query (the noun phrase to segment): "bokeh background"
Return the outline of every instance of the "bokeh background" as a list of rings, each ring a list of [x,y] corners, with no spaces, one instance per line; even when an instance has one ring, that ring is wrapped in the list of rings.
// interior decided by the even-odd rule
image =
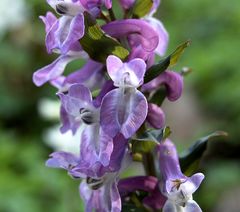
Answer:
[[[236,212],[240,211],[240,116],[240,72],[239,68],[240,28],[240,7],[239,0],[233,0],[229,2],[225,0],[212,1],[206,0],[197,1],[187,0],[169,0],[162,2],[157,15],[163,22],[170,35],[169,54],[178,44],[189,39],[193,42],[185,52],[175,69],[179,71],[185,66],[192,68],[192,73],[186,77],[184,94],[180,100],[175,103],[164,102],[164,109],[167,114],[167,123],[172,129],[172,138],[181,152],[197,139],[217,130],[223,130],[229,133],[228,139],[210,142],[208,151],[201,162],[200,170],[205,173],[206,178],[199,191],[194,197],[199,203],[204,211],[211,212]],[[67,135],[60,137],[57,128],[58,121],[56,90],[47,85],[37,89],[31,81],[32,73],[37,69],[51,62],[56,57],[47,55],[44,44],[44,26],[38,18],[39,15],[44,15],[49,8],[45,1],[39,0],[14,0],[16,1],[0,0],[0,151],[0,212],[75,212],[82,211],[82,204],[79,198],[78,189],[79,182],[73,180],[62,171],[46,168],[44,163],[53,149],[65,145],[66,141],[75,144],[77,143]],[[70,65],[68,69],[80,67],[82,62],[80,61]]]

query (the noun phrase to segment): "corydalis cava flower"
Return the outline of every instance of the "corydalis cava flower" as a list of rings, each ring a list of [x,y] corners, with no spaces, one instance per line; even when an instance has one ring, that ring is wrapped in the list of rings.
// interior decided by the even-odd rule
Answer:
[[[136,89],[143,83],[144,74],[146,70],[146,65],[144,61],[140,59],[136,59],[129,61],[131,62],[124,63],[118,58],[115,56],[109,56],[107,59],[107,67],[108,73],[117,88],[108,93],[104,98],[102,103],[100,116],[101,116],[100,120],[103,130],[109,135],[113,137],[119,132],[123,134],[125,138],[130,138],[134,134],[144,121],[146,119],[147,111],[147,101],[144,95]]]
[[[163,208],[163,212],[178,212],[182,211],[183,212],[200,212],[202,211],[196,202],[192,198],[192,194],[197,190],[205,176],[201,173],[197,173],[190,177],[185,176],[181,171],[177,153],[175,145],[168,139],[159,144],[157,148],[159,156],[160,171],[161,171],[163,181],[161,186],[163,195],[164,195],[168,198]]]

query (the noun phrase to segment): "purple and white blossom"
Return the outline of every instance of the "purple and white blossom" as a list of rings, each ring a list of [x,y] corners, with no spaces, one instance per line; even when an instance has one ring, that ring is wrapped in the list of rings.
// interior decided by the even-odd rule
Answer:
[[[129,164],[131,161],[130,155],[126,150],[126,142],[123,141],[123,136],[119,135],[115,137],[113,155],[112,153],[109,165],[105,166],[100,162],[103,160],[95,160],[95,156],[92,151],[88,151],[89,146],[81,146],[83,149],[79,156],[74,155],[70,153],[62,152],[57,152],[50,155],[51,157],[46,163],[47,166],[55,168],[61,168],[67,170],[69,174],[74,178],[80,178],[85,179],[81,182],[80,189],[80,194],[84,201],[86,206],[85,211],[90,212],[94,209],[97,211],[110,211],[114,212],[117,211],[121,212],[121,198],[119,194],[117,186],[119,175]],[[86,164],[87,159],[89,164],[87,166]],[[124,148],[120,148],[123,144]]]
[[[111,157],[114,147],[114,143],[116,139],[123,143],[118,144],[119,148],[118,147],[119,154],[121,153],[120,146],[123,151],[126,147],[126,142],[121,135],[116,135],[112,137],[105,133],[100,124],[100,114],[99,101],[101,105],[101,99],[96,99],[97,103],[93,101],[90,91],[82,85],[78,84],[73,84],[69,89],[68,94],[58,93],[62,103],[61,111],[62,125],[61,130],[63,133],[70,129],[74,135],[81,125],[83,126],[82,131],[80,147],[80,151],[81,161],[84,167],[90,167],[95,164],[99,161],[104,166],[109,165]],[[107,85],[103,87],[103,90],[100,94],[106,93],[111,86]],[[115,169],[114,166],[110,168]]]
[[[136,89],[143,83],[143,78],[146,70],[146,66],[145,62],[141,59],[136,59],[132,60],[127,63],[123,63],[120,59],[115,56],[109,56],[107,59],[107,67],[108,73],[117,88],[109,92],[103,99],[101,107],[100,117],[100,121],[102,128],[109,136],[113,137],[119,132],[123,134],[125,138],[130,138],[137,130],[141,126],[145,120],[147,115],[147,101],[144,95]]]
[[[193,200],[192,195],[198,188],[204,178],[204,174],[200,173],[195,174],[190,177],[185,176],[181,171],[178,156],[175,145],[168,139],[166,139],[159,144],[157,148],[159,156],[159,161],[160,169],[163,181],[161,187],[163,195],[164,195],[168,198],[163,208],[163,212],[176,212],[180,211],[187,212],[200,212],[202,211],[197,203]]]
[[[99,122],[99,109],[98,109],[94,107],[92,97],[89,89],[80,84],[73,84],[69,89],[67,94],[61,93],[57,93],[60,98],[62,104],[61,109],[62,107],[61,115],[62,119],[62,123],[63,125],[61,129],[63,133],[64,132],[68,130],[71,130],[74,134],[79,127],[81,123],[84,123],[88,125],[94,124]]]
[[[46,36],[46,47],[49,54],[54,52],[61,54],[54,62],[36,71],[33,75],[33,82],[38,86],[42,85],[48,81],[52,81],[57,79],[58,77],[62,75],[67,64],[74,60],[81,58],[88,58],[87,54],[83,51],[81,46],[78,41],[84,34],[84,18],[82,14],[77,15],[73,17],[69,16],[63,16],[58,19],[50,12],[47,12],[46,17],[42,16],[40,17],[45,24]]]
[[[103,176],[100,178],[96,179],[92,178],[88,178],[80,184],[80,194],[82,197],[84,201],[86,206],[85,210],[86,212],[90,212],[94,209],[99,212],[120,212],[122,207],[121,197],[118,188],[119,175],[128,167],[131,160],[130,156],[128,153],[124,153],[124,157],[121,161],[120,168],[116,171],[111,173],[107,173]]]

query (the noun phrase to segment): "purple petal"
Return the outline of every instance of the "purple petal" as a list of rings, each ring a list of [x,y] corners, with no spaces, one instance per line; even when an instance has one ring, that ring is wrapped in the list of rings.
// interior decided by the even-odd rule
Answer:
[[[102,191],[101,187],[99,190],[93,190],[89,188],[89,187],[85,181],[82,181],[79,188],[81,198],[82,198],[85,204],[85,212],[91,212],[95,209],[97,211],[102,211],[104,212],[104,208],[102,206],[101,199]]]
[[[47,50],[48,53],[51,54],[53,49],[56,49],[58,47],[56,38],[55,33],[57,30],[59,26],[59,20],[50,12],[49,11],[46,15],[46,17],[42,16],[40,16],[40,19],[44,22],[45,26],[46,35],[45,42]]]
[[[66,95],[62,93],[58,93],[58,95],[60,99],[63,106],[68,114],[72,116],[76,117],[80,115],[80,109],[83,108],[93,108],[92,103],[92,98],[89,89],[84,86],[80,84],[73,84],[69,89],[69,91],[67,95]]]
[[[176,205],[171,201],[167,200],[162,210],[162,212],[179,212],[179,210],[178,210]],[[179,205],[178,207],[180,207]]]
[[[80,125],[80,122],[76,122],[75,117],[68,114],[64,107],[62,106],[61,105],[60,112],[60,117],[62,125],[60,128],[60,132],[62,133],[66,133],[69,130],[71,130],[73,135],[75,134]]]
[[[85,204],[85,211],[88,212],[92,212],[93,208],[92,209],[91,204],[88,204],[89,200],[90,200],[92,195],[92,191],[87,184],[85,180],[83,181],[82,181],[79,187],[79,191],[80,195],[83,200]]]
[[[54,9],[61,15],[68,16],[75,16],[80,13],[83,13],[85,9],[80,2],[75,0],[69,1],[61,0],[63,1],[55,0],[47,0],[48,4]],[[58,7],[61,6],[63,7]],[[62,9],[63,8],[65,9]]]
[[[127,196],[128,194],[137,190],[149,192],[149,196],[145,197],[143,200],[143,204],[149,208],[153,209],[154,211],[157,210],[161,209],[166,201],[166,197],[164,197],[161,193],[159,189],[158,183],[159,183],[158,179],[152,176],[139,176],[137,177],[133,177],[125,179],[119,181],[118,186],[120,193],[122,197]]]
[[[159,38],[158,40],[158,35],[154,29],[146,22],[142,20],[134,19],[127,19],[125,20],[119,20],[111,22],[103,26],[102,29],[108,34],[113,37],[118,38],[127,37],[132,34],[135,35],[139,35],[136,37],[136,41],[134,41],[134,46],[136,46],[136,43],[141,44],[144,50],[151,52],[158,46]]]
[[[121,103],[120,97],[121,99],[121,92],[119,92],[119,89],[115,89],[111,91],[103,98],[103,100],[100,111],[100,123],[104,132],[108,134],[109,136],[114,137],[115,137],[118,132],[120,131],[121,127],[121,126],[118,119],[118,105],[120,101]]]
[[[123,136],[123,135],[119,133],[118,135],[113,138],[113,149],[110,156],[110,159],[108,167],[106,167],[108,171],[115,172],[121,170],[119,169],[124,169],[126,168],[126,164],[125,164],[126,162],[128,166],[130,162],[130,160],[127,154],[125,154],[126,152],[128,142]]]
[[[83,37],[85,28],[84,23],[84,18],[83,14],[78,14],[71,20],[70,24],[69,28],[67,36],[62,43],[60,47],[62,53],[65,54],[69,51],[74,43],[78,42],[79,39]],[[67,29],[63,28],[61,32],[62,33],[64,33],[64,31],[62,31]]]
[[[124,179],[121,179],[118,184],[119,191],[121,195],[121,196],[125,196],[129,193],[133,192],[137,190],[141,190],[143,191],[150,192],[154,190],[156,185],[158,184],[158,180],[156,177],[150,176],[138,176],[136,177],[132,177]]]
[[[39,18],[43,21],[45,25],[45,29],[46,33],[48,33],[54,24],[57,20],[56,16],[51,12],[47,12],[46,15],[47,16],[40,16]]]
[[[92,16],[97,17],[99,14],[101,5],[104,3],[102,0],[90,0],[92,1],[86,0],[79,0],[79,1],[81,4]]]
[[[180,167],[177,151],[175,145],[168,139],[167,139],[163,141],[157,146],[157,150],[159,155],[160,170],[164,179],[162,180],[166,182],[168,179],[169,181],[177,179],[186,179],[186,178],[182,173]],[[168,189],[166,190],[170,190],[172,189]]]
[[[91,84],[92,80],[96,84],[100,83],[101,84],[102,79],[99,79],[98,75],[102,75],[101,71],[103,67],[103,65],[92,60],[88,60],[86,64],[79,70],[70,74],[67,76],[65,81],[64,84],[73,84],[77,83],[84,84]],[[93,85],[89,87],[97,87]],[[88,87],[90,86],[85,86]]]
[[[76,57],[75,57],[64,55],[65,56],[61,56],[58,58],[52,63],[36,71],[33,75],[33,82],[34,82],[36,86],[40,86],[47,82],[51,80],[53,80],[60,76],[64,71],[64,70],[67,65],[67,64],[76,59],[78,58]]]
[[[110,193],[111,191],[110,197],[111,195],[110,205],[111,203],[111,211],[114,212],[121,212],[121,206],[122,208],[121,199],[117,186],[117,182],[116,181],[111,185],[111,189]]]
[[[81,163],[84,164],[85,167],[92,168],[92,165],[98,161],[98,153],[99,149],[98,145],[99,139],[99,130],[97,125],[92,125],[94,126],[89,125],[91,126],[87,126],[82,133],[81,143],[80,148],[80,153]]]
[[[85,165],[87,167],[92,168],[94,164],[98,162],[102,165],[104,166],[108,166],[110,162],[110,158],[113,150],[113,139],[105,134],[99,129],[99,125],[95,125],[91,126],[86,127],[82,134],[81,144],[80,151],[80,157],[82,161]]]
[[[108,56],[108,57],[106,61],[107,70],[109,75],[114,82],[118,81],[122,73],[121,69],[123,66],[123,62],[117,57],[113,55],[112,55]]]
[[[126,64],[129,69],[133,71],[135,75],[136,75],[140,85],[141,83],[142,85],[144,75],[146,71],[146,63],[141,59],[137,58],[132,60],[127,63]]]
[[[133,46],[129,56],[128,57],[129,60],[131,60],[135,58],[140,58],[148,63],[154,53],[155,52],[149,52],[144,50],[141,45],[136,45],[138,46]]]
[[[78,165],[79,161],[79,158],[78,158],[74,155],[70,153],[64,152],[55,152],[50,155],[51,158],[46,161],[46,166],[56,168],[62,168],[68,170],[71,168],[69,167],[73,167],[77,165]]]
[[[152,16],[157,10],[160,4],[160,0],[153,0],[153,6],[152,7],[149,15]]]
[[[122,89],[114,89],[107,94],[104,98],[102,103],[100,115],[100,122],[103,129],[109,136],[114,137],[119,131],[123,134],[125,138],[130,138],[138,129],[142,124],[146,118],[147,112],[147,102],[145,96],[140,92],[136,90],[135,92],[128,92],[124,93]]]
[[[110,212],[108,211],[115,212],[120,212],[121,210],[121,200],[117,187],[117,183],[115,179],[105,183],[102,187],[97,190],[91,190],[86,183],[86,182],[83,181],[80,186],[80,194],[85,203],[85,211],[87,212],[91,212],[94,210],[98,212]]]
[[[164,196],[163,195],[160,191],[158,183],[157,183],[154,189],[150,194],[150,195],[144,198],[143,200],[143,204],[149,208],[153,209],[153,211],[158,211],[163,208],[164,205],[166,201],[166,197]]]
[[[105,167],[109,165],[114,146],[113,139],[106,134],[101,130],[100,131],[99,148],[99,160],[104,167],[105,165]],[[121,152],[121,149],[118,149],[119,152]],[[121,142],[120,140],[119,142]]]
[[[201,173],[197,173],[192,176],[188,178],[188,182],[192,184],[192,186],[187,186],[186,189],[187,187],[187,192],[190,193],[194,193],[199,187],[201,183],[204,178],[204,175]]]
[[[165,122],[165,115],[162,109],[156,105],[151,103],[149,103],[148,106],[148,111],[147,120],[150,124],[153,127],[157,129],[161,129],[164,126]]]
[[[157,19],[153,17],[148,17],[144,19],[153,27],[153,28],[157,33],[159,38],[159,42],[157,48],[156,47],[155,51],[159,56],[163,56],[165,53],[167,49],[169,38],[168,33],[161,22]]]
[[[107,70],[109,75],[114,82],[114,86],[115,85],[119,87],[126,86],[122,84],[126,81],[126,85],[128,86],[134,87],[138,87],[142,84],[144,75],[146,70],[146,66],[145,62],[141,59],[137,58],[130,61],[126,63],[122,63],[122,61],[117,57],[113,55],[110,55],[107,59]],[[127,72],[127,80],[123,80],[126,75],[125,75]]]
[[[55,87],[60,90],[63,89],[63,85],[66,78],[67,77],[61,76],[57,77],[57,78],[50,81],[50,84],[54,86]]]
[[[107,80],[109,81],[106,81],[101,90],[99,94],[95,99],[93,103],[96,108],[100,107],[100,106],[105,95],[109,92],[115,88],[113,84],[112,80]]]
[[[76,98],[82,101],[88,103],[86,104],[91,104],[92,100],[92,96],[90,90],[86,87],[80,84],[74,84],[69,88],[68,95],[74,98]]]
[[[193,200],[188,200],[190,201],[187,201],[185,208],[184,206],[185,212],[202,212],[202,211],[198,204]]]
[[[176,101],[181,96],[183,88],[183,77],[178,73],[171,71],[166,71],[162,73],[157,77],[148,83],[143,85],[142,87],[142,91],[152,91],[159,88],[160,85],[162,85],[166,86],[167,92],[167,98],[171,101]]]
[[[105,7],[108,9],[111,9],[112,7],[112,0],[104,0]]]
[[[137,91],[134,93],[130,94],[129,102],[127,102],[128,104],[128,108],[125,109],[129,110],[125,112],[126,117],[125,120],[122,125],[121,132],[124,136],[126,138],[130,138],[139,128],[145,120],[147,115],[147,101],[145,97],[141,92]]]

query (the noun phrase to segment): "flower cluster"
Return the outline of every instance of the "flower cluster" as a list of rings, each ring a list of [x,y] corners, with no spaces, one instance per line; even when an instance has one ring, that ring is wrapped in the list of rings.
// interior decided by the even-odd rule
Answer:
[[[117,212],[122,210],[124,202],[129,201],[129,197],[135,192],[141,191],[145,193],[141,198],[143,207],[153,210],[163,209],[164,212],[173,212],[177,211],[196,212],[201,211],[197,203],[192,200],[192,194],[199,186],[204,177],[202,173],[196,174],[191,177],[185,176],[181,171],[178,158],[174,144],[170,140],[163,137],[155,142],[155,146],[150,153],[157,152],[155,160],[160,164],[156,168],[160,171],[160,176],[154,173],[149,176],[140,176],[119,180],[120,173],[134,160],[134,145],[141,145],[130,141],[138,138],[149,127],[161,130],[165,127],[165,116],[159,101],[154,101],[154,95],[161,93],[160,98],[166,97],[171,101],[176,101],[181,95],[183,87],[183,79],[182,75],[167,68],[171,61],[164,70],[152,75],[152,68],[158,69],[161,65],[154,65],[155,55],[164,56],[168,43],[168,34],[162,23],[153,16],[159,5],[159,0],[150,1],[144,0],[119,0],[124,14],[124,19],[116,20],[112,7],[112,0],[47,0],[48,4],[59,14],[57,18],[51,11],[39,18],[45,23],[46,37],[46,47],[49,54],[56,53],[60,55],[54,62],[36,71],[33,75],[33,81],[38,87],[48,82],[58,89],[57,95],[61,101],[60,116],[62,125],[60,129],[62,133],[71,131],[74,137],[77,131],[81,131],[79,140],[80,150],[78,155],[68,152],[54,152],[46,162],[47,166],[65,169],[69,175],[76,179],[81,178],[80,194],[85,203],[85,210],[89,212],[93,210],[101,212]],[[64,71],[68,63],[81,58],[87,62],[81,69],[66,75]],[[95,22],[91,29],[97,30],[93,33],[89,28],[88,21],[89,17]],[[121,47],[128,54],[123,56],[117,47]],[[116,49],[108,45],[108,40],[117,45]],[[105,24],[99,25],[97,20],[103,20]],[[97,37],[99,33],[103,36]],[[96,46],[92,46],[93,41]]]

